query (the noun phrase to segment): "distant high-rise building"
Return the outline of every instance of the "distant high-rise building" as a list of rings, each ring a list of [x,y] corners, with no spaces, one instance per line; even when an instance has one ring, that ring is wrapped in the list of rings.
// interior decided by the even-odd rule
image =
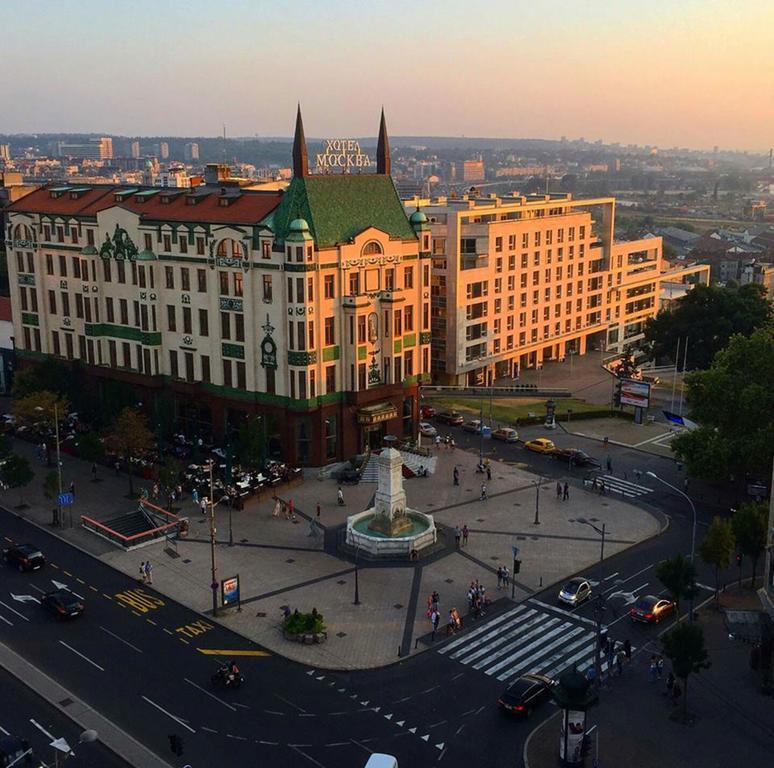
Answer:
[[[176,166],[165,170],[161,170],[155,178],[154,185],[160,187],[187,188],[191,186],[191,180],[184,167]]]
[[[99,160],[112,159],[113,153],[112,138],[106,137],[102,137],[98,139],[90,139],[86,144],[72,144],[65,142],[58,142],[56,146],[57,154],[61,157],[68,157],[82,159],[97,159]]]
[[[199,145],[195,141],[190,143],[186,143],[184,147],[184,156],[185,162],[190,163],[195,162],[199,160]]]
[[[482,181],[485,177],[485,172],[483,160],[464,160],[457,164],[456,175],[457,180],[465,182],[470,181]]]
[[[159,153],[161,160],[167,160],[169,157],[169,146],[168,142],[160,142],[159,149],[160,149]]]
[[[0,161],[8,162],[11,159],[10,154],[10,145],[6,144],[0,144]]]
[[[133,159],[139,159],[141,152],[140,145],[140,141],[132,141],[130,149],[130,154]]]

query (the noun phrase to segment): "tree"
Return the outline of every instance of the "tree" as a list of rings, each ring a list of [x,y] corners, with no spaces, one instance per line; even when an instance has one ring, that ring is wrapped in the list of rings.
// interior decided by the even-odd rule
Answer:
[[[664,636],[662,642],[665,656],[671,660],[674,675],[683,681],[682,720],[687,722],[687,701],[688,679],[691,674],[698,674],[703,669],[709,668],[708,654],[704,642],[703,628],[696,624],[681,623]]]
[[[76,447],[78,455],[81,459],[94,463],[99,461],[105,456],[105,449],[102,441],[96,432],[87,432],[79,437]]]
[[[44,496],[48,499],[52,500],[58,498],[59,490],[59,481],[57,472],[49,472],[44,479],[43,488]]]
[[[11,454],[6,458],[1,470],[2,480],[7,487],[23,489],[34,478],[34,473],[27,459],[16,454]],[[20,508],[24,504],[21,489],[20,491]]]
[[[706,536],[700,547],[700,554],[704,562],[713,567],[715,580],[715,594],[716,602],[719,601],[719,572],[729,567],[734,550],[735,538],[730,522],[716,515],[712,520]]]
[[[774,455],[774,382],[774,324],[754,332],[749,338],[734,336],[726,348],[719,352],[709,370],[691,372],[686,378],[690,418],[699,424],[699,428],[679,435],[672,441],[672,448],[686,463],[691,475],[711,480],[736,478],[741,486],[746,474],[765,476],[770,472]]]
[[[69,407],[68,400],[52,390],[39,390],[13,401],[12,410],[18,424],[30,427],[44,422],[47,426],[53,427],[55,412],[58,412],[60,420],[66,417]]]
[[[661,563],[657,568],[656,574],[675,602],[679,606],[680,601],[691,596],[695,591],[695,568],[692,562],[680,553],[674,557]]]
[[[133,484],[133,460],[139,458],[152,449],[154,442],[153,433],[149,430],[146,417],[141,413],[130,407],[126,407],[121,412],[115,422],[113,430],[115,442],[122,456],[127,464],[129,476],[129,494],[134,495]]]
[[[182,467],[179,461],[173,457],[167,456],[159,471],[159,480],[163,489],[167,495],[167,500],[168,510],[171,511],[172,501],[171,497],[172,491],[178,483]]]
[[[740,506],[734,514],[731,521],[731,526],[738,546],[741,553],[750,557],[752,562],[752,580],[751,587],[755,586],[757,563],[766,546],[768,521],[768,510],[765,503],[747,503]]]
[[[645,328],[645,341],[654,359],[674,362],[678,339],[689,339],[688,361],[690,369],[707,369],[717,353],[726,346],[734,333],[748,337],[757,329],[766,325],[772,319],[772,307],[767,297],[765,288],[757,283],[733,287],[727,287],[697,285],[675,304],[674,308],[660,313],[647,321]],[[682,363],[683,355],[682,351],[678,363]]]

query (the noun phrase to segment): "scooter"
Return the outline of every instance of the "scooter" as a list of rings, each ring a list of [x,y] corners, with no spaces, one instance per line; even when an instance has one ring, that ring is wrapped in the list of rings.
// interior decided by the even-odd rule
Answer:
[[[211,678],[212,685],[218,687],[238,689],[245,681],[244,677],[241,672],[233,673],[229,665],[223,665],[218,670]]]

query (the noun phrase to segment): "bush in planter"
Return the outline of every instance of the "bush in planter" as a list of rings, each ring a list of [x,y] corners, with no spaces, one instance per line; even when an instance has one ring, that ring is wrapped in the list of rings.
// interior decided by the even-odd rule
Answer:
[[[301,613],[297,609],[283,621],[283,630],[290,635],[312,635],[321,633],[325,631],[325,626],[322,614],[318,613],[314,607],[311,613]]]

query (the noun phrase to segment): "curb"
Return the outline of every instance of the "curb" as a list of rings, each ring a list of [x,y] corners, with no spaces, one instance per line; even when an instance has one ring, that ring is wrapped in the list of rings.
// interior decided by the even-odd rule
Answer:
[[[143,768],[172,768],[170,764],[163,760],[133,737],[86,704],[71,692],[26,660],[5,644],[0,643],[0,666],[22,683],[54,707],[83,730],[94,729],[99,733],[98,741],[130,766],[143,766]],[[59,703],[67,698],[73,702],[66,708]]]
[[[551,721],[561,715],[561,710],[557,710],[554,714],[550,716],[532,730],[525,741],[522,754],[522,761],[524,768],[530,768],[529,758],[528,753],[530,744],[533,737],[536,733],[547,725]]]

